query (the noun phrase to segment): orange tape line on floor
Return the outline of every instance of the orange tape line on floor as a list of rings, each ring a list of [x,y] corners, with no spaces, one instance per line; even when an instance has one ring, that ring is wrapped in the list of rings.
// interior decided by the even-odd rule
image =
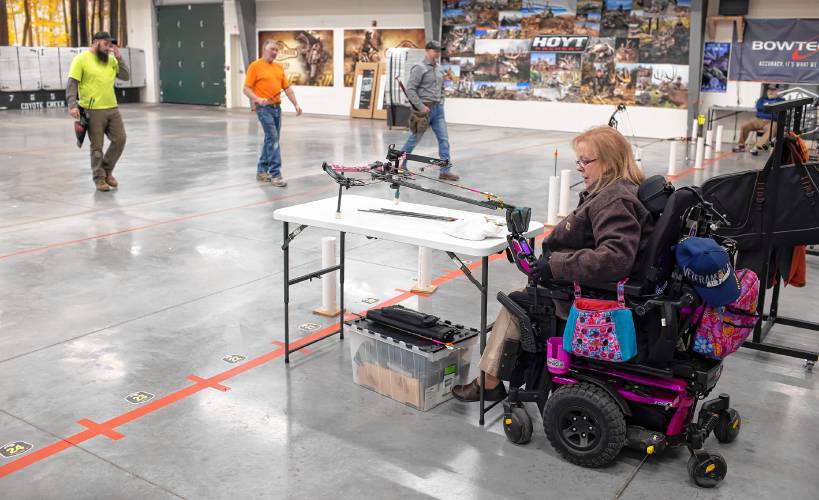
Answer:
[[[60,242],[37,247],[32,247],[16,251],[6,254],[0,256],[0,260],[22,255],[40,252],[86,242],[129,233],[182,222],[230,211],[267,205],[283,200],[296,197],[309,196],[331,191],[335,192],[336,188],[321,188],[277,197],[248,204],[197,213],[144,225],[78,239]]]

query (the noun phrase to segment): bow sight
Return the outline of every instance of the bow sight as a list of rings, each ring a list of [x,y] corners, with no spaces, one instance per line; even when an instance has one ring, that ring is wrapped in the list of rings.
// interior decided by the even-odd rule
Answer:
[[[339,186],[336,217],[341,219],[341,206],[343,190],[385,181],[394,191],[395,204],[399,204],[400,188],[403,187],[493,210],[505,210],[505,218],[509,234],[507,238],[509,245],[507,256],[523,272],[528,275],[535,271],[535,259],[533,250],[525,235],[529,232],[531,216],[531,207],[517,207],[504,202],[497,196],[491,193],[453,183],[447,182],[412,171],[405,166],[408,160],[443,167],[452,166],[449,160],[409,154],[390,145],[387,152],[386,161],[378,161],[364,165],[351,167],[334,164],[323,163],[322,168]],[[419,185],[414,181],[418,178],[424,178],[481,195],[485,199],[475,199]],[[370,181],[345,175],[355,173],[369,175]]]

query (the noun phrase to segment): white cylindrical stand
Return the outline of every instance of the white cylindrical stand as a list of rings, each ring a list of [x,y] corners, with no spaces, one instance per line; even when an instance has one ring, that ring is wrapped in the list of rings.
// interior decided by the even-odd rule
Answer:
[[[705,136],[705,158],[709,159],[713,157],[713,130],[707,130]]]
[[[694,142],[698,137],[698,130],[699,126],[698,121],[696,118],[693,121],[692,126],[691,137],[691,141]]]
[[[548,204],[547,219],[546,226],[553,226],[557,225],[558,221],[559,195],[559,177],[555,176],[549,176],[549,189]]]
[[[321,307],[312,311],[316,314],[323,316],[333,317],[340,315],[340,309],[337,304],[336,300],[337,294],[337,270],[322,276],[322,303]],[[322,268],[327,268],[336,265],[336,237],[323,237],[321,241],[322,264]]]
[[[721,148],[724,128],[723,125],[718,125],[717,127],[715,140],[714,151],[719,152],[721,151]]]
[[[696,147],[695,160],[694,169],[703,169],[704,147],[704,138],[698,137],[696,143]]]
[[[571,170],[566,169],[561,170],[560,181],[559,204],[558,217],[565,217],[569,214],[570,199]]]
[[[677,141],[671,141],[670,143],[668,165],[668,170],[667,175],[672,176],[677,175],[676,161],[677,149]]]
[[[432,285],[432,272],[431,268],[432,264],[431,249],[426,247],[419,247],[418,258],[418,275],[417,280],[411,290],[413,292],[428,294],[435,293],[437,286]]]

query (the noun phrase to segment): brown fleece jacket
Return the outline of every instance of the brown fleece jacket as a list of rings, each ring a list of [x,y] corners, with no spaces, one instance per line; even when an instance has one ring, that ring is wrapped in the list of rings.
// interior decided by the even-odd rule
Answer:
[[[654,223],[651,215],[637,197],[637,186],[620,179],[597,193],[591,194],[587,191],[581,192],[579,205],[572,213],[556,226],[545,243],[552,252],[549,263],[553,278],[560,281],[605,282],[617,281],[630,275],[637,262],[638,254],[643,250]]]

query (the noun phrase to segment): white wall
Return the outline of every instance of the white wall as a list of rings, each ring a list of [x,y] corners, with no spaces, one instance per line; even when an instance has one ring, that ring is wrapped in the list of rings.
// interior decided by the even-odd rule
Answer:
[[[338,0],[257,0],[257,30],[334,29],[334,87],[293,86],[300,105],[306,113],[312,113],[349,116],[352,94],[352,89],[343,86],[344,29],[359,29],[371,27],[374,20],[379,28],[424,28],[422,0],[364,0],[353,2]],[[294,111],[292,106],[285,97],[283,101],[283,111]],[[243,99],[242,106],[249,107],[249,100]]]
[[[142,48],[145,52],[146,76],[146,86],[141,92],[141,101],[151,103],[159,102],[156,37],[156,24],[154,4],[152,0],[129,0],[126,5],[128,45],[137,48]]]
[[[344,88],[340,77],[343,73],[343,28],[368,28],[374,19],[381,28],[399,28],[424,27],[422,0],[363,0],[358,2],[323,0],[257,0],[257,30],[284,29],[335,28],[334,59],[336,80],[333,88],[319,87],[294,87],[298,100],[305,112],[348,116],[352,92],[350,88]],[[580,131],[595,125],[606,124],[615,106],[544,102],[461,99],[451,98],[446,101],[447,120],[451,123],[572,131]],[[629,116],[639,136],[666,138],[686,135],[687,110],[635,107],[629,107]],[[292,111],[292,107],[285,99],[283,105],[285,111]],[[246,99],[243,105],[250,106]]]
[[[750,0],[747,18],[771,19],[782,18],[814,18],[819,17],[819,0]],[[730,81],[730,74],[726,93],[701,93],[700,102],[701,113],[705,114],[712,105],[753,107],[760,96],[762,82],[744,82]],[[732,42],[734,27],[733,23],[721,22],[717,26],[714,38],[710,38],[706,28],[705,41]],[[732,139],[734,119],[724,120],[726,135],[726,139]],[[718,2],[712,1],[709,6],[708,16],[718,15]],[[750,115],[740,117],[740,122],[748,118]],[[732,58],[735,55],[732,48]]]

